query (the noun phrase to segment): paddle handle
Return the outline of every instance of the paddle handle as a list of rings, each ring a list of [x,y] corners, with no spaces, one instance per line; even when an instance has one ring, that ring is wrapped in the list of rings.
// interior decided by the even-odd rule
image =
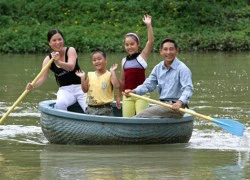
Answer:
[[[181,112],[190,114],[199,118],[208,120],[213,122],[217,124],[217,125],[225,130],[230,133],[234,135],[241,136],[243,136],[244,129],[244,125],[236,121],[231,120],[227,119],[228,120],[223,121],[219,119],[215,119],[211,117],[200,114],[195,112],[191,110],[180,108],[179,109],[180,113]],[[129,93],[129,95],[134,97],[142,99],[149,102],[163,106],[167,108],[172,108],[172,105],[164,103],[160,101],[154,100],[143,96],[137,95],[133,93]]]
[[[148,98],[147,97],[138,95],[133,93],[129,93],[129,95],[137,98],[142,99],[149,102],[163,106],[167,108],[172,109],[172,105],[168,104],[167,104],[163,102]],[[186,109],[180,108],[179,109],[180,113],[181,112],[190,114],[199,118],[208,120],[212,121],[214,119],[211,117],[207,116],[197,113],[194,111]]]
[[[28,93],[31,90],[27,90],[27,88],[15,102],[8,110],[3,116],[0,120],[0,125],[3,124],[3,123],[6,118],[21,101]],[[36,85],[35,84],[42,75],[43,73],[44,75],[44,72],[48,70],[54,60],[55,59],[51,58],[48,63],[44,66],[40,72],[31,83],[32,86]]]

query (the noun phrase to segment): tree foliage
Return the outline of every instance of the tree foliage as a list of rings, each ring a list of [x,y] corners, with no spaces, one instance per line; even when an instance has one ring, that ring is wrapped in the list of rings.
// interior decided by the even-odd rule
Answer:
[[[202,0],[204,1],[192,0],[187,1],[181,0],[153,0],[149,1],[141,0],[118,0],[114,1],[106,0],[77,0],[73,1],[59,0],[15,0],[11,1],[7,0],[0,1],[0,52],[7,53],[35,53],[48,52],[49,48],[46,37],[48,31],[53,28],[58,28],[63,32],[66,39],[66,45],[75,47],[79,52],[88,51],[98,47],[111,52],[120,52],[124,51],[123,42],[124,35],[128,32],[133,32],[138,33],[142,40],[141,44],[144,45],[147,39],[147,34],[145,26],[142,21],[143,14],[150,13],[153,17],[153,26],[155,37],[154,51],[158,51],[160,41],[166,37],[171,37],[177,40],[180,46],[183,50],[218,50],[222,51],[235,50],[249,50],[250,18],[250,4],[248,0],[233,0],[229,1],[223,0]]]

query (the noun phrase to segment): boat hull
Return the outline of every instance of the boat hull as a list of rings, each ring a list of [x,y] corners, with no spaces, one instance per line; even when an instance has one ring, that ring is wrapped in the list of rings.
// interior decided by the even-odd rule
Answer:
[[[89,144],[93,145],[120,144],[162,144],[183,143],[187,143],[191,137],[193,129],[193,116],[185,115],[182,119],[160,118],[132,118],[114,117],[90,115],[54,109],[54,101],[44,101],[38,104],[41,112],[41,125],[43,133],[50,143],[57,144]],[[120,112],[114,107],[115,114],[120,116]]]

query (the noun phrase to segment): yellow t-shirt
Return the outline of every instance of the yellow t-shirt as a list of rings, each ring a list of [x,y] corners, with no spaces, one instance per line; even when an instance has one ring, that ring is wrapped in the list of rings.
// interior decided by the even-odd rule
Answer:
[[[105,104],[110,103],[114,100],[114,90],[113,86],[111,82],[111,73],[107,70],[103,75],[99,76],[97,76],[95,72],[88,72],[89,86],[87,100],[87,104],[90,105],[101,105]]]

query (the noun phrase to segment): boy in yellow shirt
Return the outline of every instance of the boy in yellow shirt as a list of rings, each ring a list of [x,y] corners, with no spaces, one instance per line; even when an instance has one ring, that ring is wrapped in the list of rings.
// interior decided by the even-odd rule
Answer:
[[[81,83],[82,89],[84,93],[87,93],[87,102],[88,106],[85,112],[86,114],[103,115],[112,116],[113,114],[111,106],[111,104],[114,99],[114,88],[115,88],[119,89],[120,85],[119,81],[117,77],[116,72],[118,65],[119,64],[114,64],[111,66],[109,72],[106,68],[107,63],[106,56],[105,52],[101,50],[96,50],[91,53],[93,66],[95,67],[96,71],[92,72],[88,72],[87,79],[84,71],[77,71],[75,74],[81,78]]]

